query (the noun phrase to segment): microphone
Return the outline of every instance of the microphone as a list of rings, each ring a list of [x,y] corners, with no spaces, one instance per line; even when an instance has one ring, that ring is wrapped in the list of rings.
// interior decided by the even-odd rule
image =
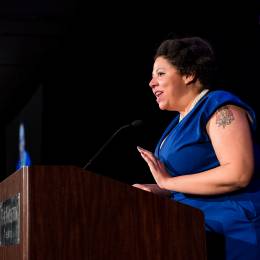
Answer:
[[[113,139],[116,135],[124,129],[126,128],[133,127],[135,128],[143,125],[143,121],[141,120],[135,120],[129,124],[121,126],[117,131],[112,134],[112,135],[103,145],[94,155],[87,163],[83,168],[84,171],[99,155],[103,150]]]

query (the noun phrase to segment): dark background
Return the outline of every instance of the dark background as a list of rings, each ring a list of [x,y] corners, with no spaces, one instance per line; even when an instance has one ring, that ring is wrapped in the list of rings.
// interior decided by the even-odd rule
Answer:
[[[18,137],[9,130],[11,125],[20,118],[23,110],[41,86],[41,102],[25,115],[33,126],[27,135],[27,141],[32,157],[37,153],[37,159],[32,163],[41,164],[74,165],[83,167],[91,157],[118,128],[137,119],[142,119],[145,124],[138,129],[124,129],[93,163],[88,169],[128,183],[153,181],[146,166],[135,149],[137,144],[153,151],[158,139],[174,113],[160,111],[148,86],[152,68],[154,53],[160,42],[170,36],[200,36],[208,40],[215,50],[219,66],[218,87],[232,91],[251,104],[259,116],[258,102],[260,42],[259,6],[257,2],[229,8],[225,4],[217,6],[212,2],[207,6],[193,6],[186,2],[181,5],[173,1],[163,1],[147,4],[146,9],[135,2],[110,3],[91,3],[76,1],[11,1],[0,5],[0,92],[1,140],[0,153],[1,180],[13,172],[6,164],[8,147]],[[35,143],[35,137],[42,139]],[[35,144],[39,142],[39,147],[35,148]]]

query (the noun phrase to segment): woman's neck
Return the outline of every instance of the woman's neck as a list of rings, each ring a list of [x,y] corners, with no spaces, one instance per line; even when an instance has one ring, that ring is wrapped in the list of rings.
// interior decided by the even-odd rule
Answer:
[[[203,90],[194,93],[191,96],[190,100],[187,105],[183,111],[180,111],[180,121],[190,112],[197,103],[209,90],[207,89],[201,89]]]

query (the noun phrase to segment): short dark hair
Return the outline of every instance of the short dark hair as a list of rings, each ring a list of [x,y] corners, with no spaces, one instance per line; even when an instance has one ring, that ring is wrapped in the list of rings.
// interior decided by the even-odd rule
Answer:
[[[163,41],[160,45],[157,50],[154,58],[163,57],[169,61],[172,65],[176,67],[179,72],[183,75],[194,75],[196,80],[197,78],[204,87],[209,87],[213,82],[214,74],[216,70],[215,56],[212,48],[210,44],[205,40],[199,37],[189,37],[183,38],[170,39]]]

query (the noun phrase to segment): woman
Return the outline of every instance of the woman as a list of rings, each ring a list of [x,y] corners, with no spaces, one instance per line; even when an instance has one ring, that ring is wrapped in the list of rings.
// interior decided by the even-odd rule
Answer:
[[[253,142],[255,127],[255,115],[253,110],[236,96],[226,91],[210,91],[212,77],[214,70],[214,54],[210,45],[203,39],[196,37],[164,41],[159,47],[155,56],[152,77],[149,85],[161,110],[178,111],[179,115],[172,120],[159,141],[154,154],[138,146],[139,152],[148,165],[157,184],[135,184],[134,186],[141,189],[160,194],[168,194],[176,201],[198,208],[204,212],[206,229],[211,234],[217,234],[223,236],[225,245],[225,259],[260,259],[260,221],[259,217],[260,209],[260,187],[255,170],[255,154]]]

